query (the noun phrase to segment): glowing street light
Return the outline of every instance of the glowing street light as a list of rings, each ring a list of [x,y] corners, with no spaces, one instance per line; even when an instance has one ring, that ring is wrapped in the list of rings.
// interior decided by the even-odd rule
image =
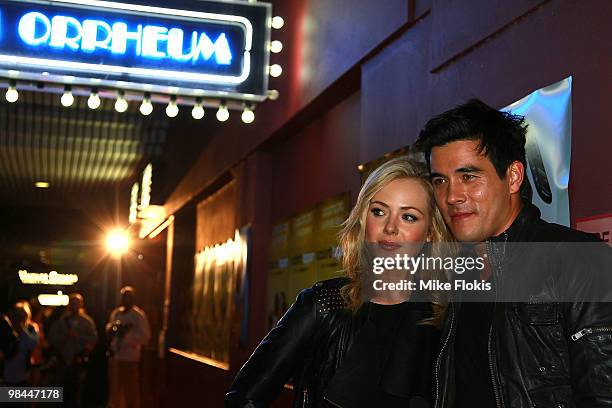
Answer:
[[[116,229],[109,232],[106,239],[106,245],[109,252],[115,257],[119,257],[127,252],[129,248],[129,238],[126,232],[120,229]]]

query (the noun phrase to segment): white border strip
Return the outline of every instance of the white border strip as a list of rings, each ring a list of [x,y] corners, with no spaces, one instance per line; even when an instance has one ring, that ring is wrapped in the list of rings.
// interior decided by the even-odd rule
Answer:
[[[152,69],[95,64],[67,61],[14,56],[0,54],[0,63],[8,63],[18,65],[24,65],[28,67],[36,66],[40,68],[59,69],[70,69],[81,72],[92,72],[100,74],[121,75],[127,75],[137,77],[148,78],[153,77],[176,80],[178,82],[212,83],[223,83],[236,85],[245,81],[248,77],[250,73],[250,53],[245,51],[244,56],[242,73],[239,77],[210,74],[202,74],[179,71],[171,71]]]

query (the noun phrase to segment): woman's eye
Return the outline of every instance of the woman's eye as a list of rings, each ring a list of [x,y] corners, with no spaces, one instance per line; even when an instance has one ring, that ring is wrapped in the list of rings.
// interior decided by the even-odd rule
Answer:
[[[401,217],[406,221],[413,222],[417,221],[417,217],[414,216],[410,214],[405,214]]]
[[[384,215],[384,211],[382,209],[378,208],[373,208],[369,211],[375,216],[382,216]]]

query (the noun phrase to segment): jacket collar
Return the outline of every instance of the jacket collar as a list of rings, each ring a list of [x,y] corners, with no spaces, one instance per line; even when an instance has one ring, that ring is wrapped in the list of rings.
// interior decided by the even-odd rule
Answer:
[[[492,243],[507,242],[518,242],[525,241],[529,228],[527,228],[540,218],[541,212],[536,206],[528,202],[523,204],[523,207],[509,228],[497,236],[489,238],[487,241]]]

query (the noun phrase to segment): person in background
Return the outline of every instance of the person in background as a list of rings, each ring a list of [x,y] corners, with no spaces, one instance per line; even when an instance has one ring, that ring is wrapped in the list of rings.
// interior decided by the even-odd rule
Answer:
[[[121,305],[111,312],[106,328],[107,337],[111,340],[110,349],[109,369],[110,401],[109,406],[119,408],[127,407],[132,408],[140,408],[140,371],[141,349],[150,340],[150,330],[148,321],[144,311],[135,305],[135,290],[130,286],[126,286],[121,289]]]
[[[22,387],[31,385],[29,381],[29,361],[32,350],[37,346],[39,339],[39,331],[36,323],[31,321],[31,310],[28,301],[22,301],[15,304],[10,314],[12,325],[18,335],[18,344],[16,353],[5,360],[3,373],[5,385],[16,387]]]
[[[15,330],[11,321],[10,321],[9,317],[4,314],[0,315],[0,363],[4,363],[5,360],[13,356],[17,352],[19,335]]]
[[[82,295],[75,293],[69,295],[68,311],[54,323],[50,330],[49,337],[49,343],[59,358],[57,369],[57,378],[59,385],[64,387],[64,405],[69,406],[81,406],[81,389],[85,379],[86,367],[88,356],[93,349],[98,339],[97,331],[94,322],[91,317],[86,314]]]
[[[31,353],[30,360],[31,365],[30,374],[30,382],[32,386],[40,386],[44,385],[44,380],[42,372],[42,367],[44,367],[45,359],[49,345],[45,334],[44,313],[44,308],[38,302],[36,298],[30,299],[30,304],[32,308],[32,322],[37,325],[38,329],[39,340],[38,343]]]

